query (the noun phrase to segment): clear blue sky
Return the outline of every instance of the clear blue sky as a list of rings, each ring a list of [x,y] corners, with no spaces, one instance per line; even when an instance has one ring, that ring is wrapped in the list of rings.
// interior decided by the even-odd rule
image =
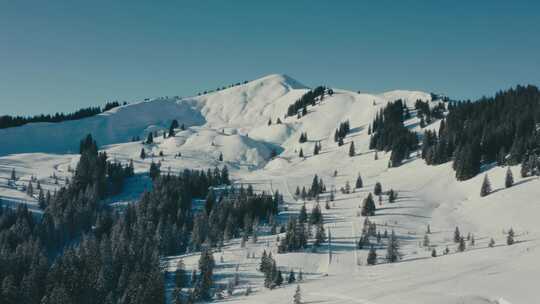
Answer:
[[[374,92],[400,88],[442,92],[456,98],[476,98],[516,84],[540,84],[540,1],[291,1],[21,1],[0,1],[0,114],[29,114],[67,111],[112,100],[128,101],[151,96],[190,95],[198,91],[258,77],[271,73],[285,73],[308,85],[325,84],[341,88]]]

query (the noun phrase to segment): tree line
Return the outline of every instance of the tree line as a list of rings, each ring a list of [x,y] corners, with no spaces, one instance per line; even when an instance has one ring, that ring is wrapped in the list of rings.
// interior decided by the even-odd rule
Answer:
[[[59,122],[72,120],[76,120],[93,116],[109,110],[114,108],[120,106],[120,102],[114,101],[112,102],[108,102],[101,108],[100,106],[83,108],[71,113],[55,113],[54,115],[46,114],[48,115],[42,114],[27,117],[21,116],[12,116],[8,115],[0,116],[0,129],[20,126],[24,125],[28,123],[43,122]]]

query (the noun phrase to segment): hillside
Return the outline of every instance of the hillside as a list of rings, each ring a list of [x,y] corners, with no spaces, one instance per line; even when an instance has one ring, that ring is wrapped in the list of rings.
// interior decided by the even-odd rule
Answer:
[[[303,199],[294,193],[297,188],[310,188],[315,174],[324,181],[327,191],[319,196],[326,233],[332,235],[332,243],[325,242],[322,247],[278,254],[276,236],[268,234],[269,225],[263,224],[258,240],[241,246],[240,236],[226,241],[221,251],[215,250],[215,283],[225,286],[239,268],[240,282],[223,301],[235,303],[291,303],[296,284],[285,284],[272,290],[263,287],[264,275],[257,270],[263,250],[272,253],[279,268],[287,275],[291,269],[305,273],[301,284],[303,303],[352,303],[395,304],[408,303],[481,304],[534,303],[538,300],[536,278],[540,270],[538,244],[540,229],[537,218],[540,208],[534,200],[540,193],[537,176],[519,177],[519,166],[510,166],[516,183],[508,189],[504,185],[506,167],[488,166],[480,175],[465,181],[457,181],[450,162],[430,167],[419,156],[419,151],[410,151],[410,157],[400,166],[389,169],[390,153],[369,149],[371,124],[379,112],[394,100],[402,99],[412,115],[403,121],[405,127],[421,136],[425,130],[438,130],[441,122],[436,119],[422,127],[414,105],[417,100],[427,101],[431,108],[443,101],[431,99],[430,93],[399,90],[376,94],[360,93],[333,88],[333,93],[316,98],[313,105],[306,106],[306,115],[285,117],[288,107],[310,89],[286,75],[270,75],[251,82],[204,95],[175,99],[159,98],[145,102],[132,103],[89,118],[59,123],[36,123],[0,130],[0,198],[15,203],[23,201],[36,205],[36,197],[30,197],[22,189],[33,176],[48,190],[58,189],[77,165],[79,140],[90,132],[110,158],[125,163],[133,160],[135,172],[122,196],[110,198],[108,202],[135,202],[142,193],[150,188],[146,173],[153,162],[161,162],[161,173],[178,173],[185,169],[210,169],[227,165],[235,185],[251,185],[257,192],[282,193],[284,202],[275,218],[284,226],[290,216],[296,216],[305,203],[308,212],[317,204],[315,199]],[[385,258],[388,239],[371,240],[377,251],[377,266],[365,265],[370,247],[357,248],[365,219],[359,207],[378,181],[385,192],[376,201],[376,214],[367,218],[377,225],[379,233],[395,231],[400,247],[401,256],[398,263],[387,263]],[[167,277],[167,298],[172,299],[174,271],[178,260],[182,259],[189,273],[197,267],[199,254],[162,255],[170,273]],[[474,243],[468,238],[465,251],[461,253],[452,238],[457,226],[464,236],[473,235]],[[348,120],[350,127],[341,147],[333,140],[336,129]],[[489,176],[493,190],[488,196],[479,197],[484,173]],[[174,118],[186,129],[177,129],[173,137],[162,137]],[[340,191],[347,183],[353,187],[360,173],[363,186],[348,193]],[[516,233],[516,245],[506,246],[507,232],[511,227]],[[150,131],[159,133],[151,145],[142,142]],[[7,182],[14,168],[20,180],[11,185]],[[391,189],[397,193],[397,199],[392,203],[386,192]],[[431,230],[428,246],[423,245],[428,224]],[[323,208],[333,189],[336,198]],[[307,141],[299,142],[301,133],[307,133]],[[248,286],[253,290],[252,295],[244,296]],[[143,148],[148,156],[142,160],[140,153]],[[354,156],[349,154],[352,142],[355,148]],[[52,176],[60,177],[60,184],[55,184]],[[487,245],[493,237],[495,244],[493,248]],[[318,154],[313,153],[316,145],[321,147]],[[138,135],[142,140],[130,141]],[[438,257],[431,257],[434,249]]]

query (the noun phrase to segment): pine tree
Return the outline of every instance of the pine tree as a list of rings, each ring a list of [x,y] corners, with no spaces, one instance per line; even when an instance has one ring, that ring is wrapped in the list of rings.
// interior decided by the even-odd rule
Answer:
[[[359,173],[356,181],[355,188],[362,188],[363,186],[363,182],[360,174]]]
[[[179,259],[176,266],[175,277],[175,287],[180,289],[186,286],[187,285],[186,278],[185,267],[182,259]]]
[[[382,186],[380,182],[376,182],[375,186],[374,187],[374,195],[378,195],[377,196],[382,194]]]
[[[293,269],[292,268],[289,274],[287,282],[290,284],[294,283],[296,280],[295,273]]]
[[[355,152],[354,141],[351,141],[350,147],[349,150],[349,156],[351,157],[355,156]]]
[[[399,244],[394,231],[393,230],[389,238],[388,243],[387,249],[386,260],[391,263],[398,261],[400,257],[399,248]]]
[[[465,251],[466,247],[465,240],[462,236],[459,241],[458,250],[459,251],[461,252]]]
[[[515,241],[514,238],[514,232],[512,228],[510,228],[509,232],[508,230],[507,241],[507,245],[513,245]]]
[[[367,260],[367,264],[370,265],[375,265],[377,261],[377,254],[375,249],[373,245],[372,245],[368,254]]]
[[[178,128],[178,122],[175,118],[171,123],[169,130],[169,135],[167,136],[172,137],[176,136],[175,135],[175,133],[174,129]]]
[[[426,232],[427,234],[431,234],[430,224],[428,224],[427,227]]]
[[[196,299],[205,300],[211,300],[211,290],[213,283],[213,271],[215,263],[212,253],[206,249],[201,252],[201,256],[199,260],[199,270],[200,274],[194,291],[195,297]]]
[[[274,283],[275,286],[279,286],[282,285],[284,279],[283,278],[282,272],[279,270],[277,270],[277,272],[275,276]]]
[[[16,173],[15,169],[13,168],[12,167],[11,175],[10,179],[13,181],[16,181],[17,180]]]
[[[459,243],[461,238],[460,232],[458,227],[456,227],[454,233],[454,235],[453,239],[455,243]]]
[[[325,231],[323,226],[322,221],[317,224],[315,238],[314,246],[319,246],[326,240],[326,236]]]
[[[489,244],[487,245],[491,248],[495,246],[495,242],[493,238],[491,238]]]
[[[301,295],[301,290],[299,285],[298,284],[295,293],[293,297],[293,304],[302,304]]]
[[[480,196],[483,197],[487,196],[491,191],[491,187],[489,179],[487,173],[484,177],[484,179],[481,188]]]
[[[300,148],[299,157],[302,158],[304,157],[304,154],[302,148]]]
[[[301,208],[300,211],[298,218],[298,222],[301,224],[302,224],[306,223],[308,216],[307,217],[307,212],[306,208],[305,203],[304,203]]]
[[[433,257],[437,257],[437,252],[435,248],[433,250],[432,248],[431,256]]]
[[[426,234],[425,234],[423,242],[423,246],[425,247],[429,247],[430,245],[430,240],[428,235]]]
[[[152,132],[150,132],[147,137],[146,144],[153,144],[153,137],[154,137]]]
[[[505,187],[507,188],[511,187],[514,183],[513,175],[511,170],[510,167],[508,167],[506,172],[505,181]]]
[[[34,191],[33,186],[31,181],[30,180],[26,189],[26,192],[28,196],[32,196],[34,195]]]
[[[223,160],[223,155],[224,154],[220,153],[218,159],[221,163]]]
[[[142,148],[140,154],[140,158],[144,160],[146,157],[146,153],[144,148]]]
[[[396,192],[392,189],[390,189],[388,194],[388,198],[390,203],[394,203],[397,197],[397,196]]]
[[[364,200],[362,204],[362,208],[361,213],[362,216],[372,216],[375,214],[376,208],[376,207],[372,196],[370,192],[367,197]]]

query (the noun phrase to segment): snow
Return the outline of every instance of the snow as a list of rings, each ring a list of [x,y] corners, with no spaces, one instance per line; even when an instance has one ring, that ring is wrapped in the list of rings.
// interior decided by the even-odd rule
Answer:
[[[516,184],[510,188],[503,188],[506,168],[494,167],[468,181],[457,182],[450,163],[428,167],[423,160],[413,158],[397,168],[388,168],[389,153],[379,152],[377,161],[369,147],[368,127],[378,111],[391,101],[404,98],[411,111],[417,98],[433,102],[429,93],[402,90],[376,94],[359,93],[336,89],[313,107],[309,106],[307,116],[284,118],[288,106],[309,89],[285,75],[271,75],[245,84],[205,95],[178,99],[160,99],[123,106],[92,118],[55,124],[34,124],[0,131],[0,199],[10,197],[32,201],[25,193],[4,184],[14,167],[20,178],[16,185],[22,186],[34,175],[45,187],[52,173],[62,178],[69,177],[68,166],[74,167],[78,157],[67,152],[76,151],[79,138],[91,132],[111,158],[124,162],[133,159],[137,176],[129,182],[126,192],[112,199],[111,203],[123,204],[135,201],[140,193],[149,186],[145,175],[152,160],[162,162],[162,171],[175,173],[186,168],[204,169],[227,165],[234,181],[253,185],[256,190],[281,191],[289,209],[278,216],[283,221],[303,204],[292,195],[297,186],[310,186],[314,173],[322,178],[329,189],[342,187],[348,181],[352,185],[360,172],[366,186],[349,194],[338,193],[330,211],[323,208],[326,231],[331,231],[333,256],[330,264],[326,244],[316,252],[277,254],[275,236],[260,236],[256,245],[248,241],[246,248],[240,248],[238,239],[228,242],[221,252],[215,252],[217,282],[223,284],[233,275],[237,264],[240,271],[241,283],[233,297],[225,300],[235,303],[291,303],[296,286],[284,286],[271,291],[262,287],[263,275],[256,270],[263,249],[271,251],[278,264],[285,272],[302,269],[305,279],[301,284],[304,303],[359,303],[394,304],[409,303],[478,304],[537,303],[539,297],[536,289],[540,270],[539,236],[540,192],[539,181],[536,177],[520,178],[518,167],[512,167]],[[385,196],[375,216],[370,218],[382,230],[395,230],[401,245],[402,261],[394,264],[384,263],[384,249],[378,250],[379,265],[366,267],[367,249],[357,250],[354,243],[360,235],[364,218],[358,215],[359,205],[378,180],[385,191],[391,188],[398,192],[398,200],[391,205]],[[146,132],[167,129],[173,118],[185,124],[186,130],[178,130],[173,138],[156,137],[152,145],[129,141],[132,136],[144,136]],[[477,244],[458,254],[452,238],[456,225],[464,235],[473,234]],[[335,129],[345,120],[350,120],[351,132],[339,148],[333,139]],[[431,229],[430,240],[440,257],[432,258],[430,249],[419,247],[429,223]],[[482,199],[479,193],[484,174],[488,174],[494,191]],[[506,247],[506,232],[511,226],[516,232],[517,244]],[[198,254],[181,256],[188,268],[196,267]],[[405,122],[411,129],[421,132],[417,117]],[[318,140],[322,145],[322,153],[313,157],[313,147]],[[348,153],[350,141],[355,143],[357,155],[351,158]],[[299,144],[300,132],[308,132],[308,142]],[[166,257],[171,271],[179,257]],[[255,293],[247,297],[241,294],[249,284]],[[149,157],[141,161],[139,154],[144,147]],[[437,120],[424,129],[438,130]],[[487,244],[492,237],[497,245],[490,249]],[[442,256],[442,251],[448,246],[450,254]],[[301,147],[306,158],[297,157]],[[256,259],[246,258],[248,252],[256,255]],[[273,150],[280,154],[275,158],[270,158]],[[314,201],[306,201],[309,211]],[[275,124],[278,116],[283,124]],[[221,152],[224,162],[217,160]]]

